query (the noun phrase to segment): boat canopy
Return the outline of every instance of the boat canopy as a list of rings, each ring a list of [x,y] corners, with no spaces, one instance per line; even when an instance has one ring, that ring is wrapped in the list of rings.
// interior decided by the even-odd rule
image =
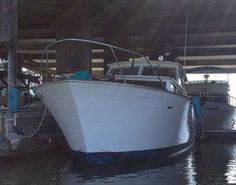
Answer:
[[[198,67],[189,69],[185,69],[186,73],[227,73],[227,71],[223,68],[211,66],[201,66],[203,67]]]

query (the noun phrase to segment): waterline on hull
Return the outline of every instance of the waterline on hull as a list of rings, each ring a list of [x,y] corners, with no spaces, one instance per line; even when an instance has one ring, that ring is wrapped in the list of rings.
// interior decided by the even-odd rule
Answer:
[[[75,152],[76,155],[79,160],[84,163],[91,165],[98,165],[112,163],[117,163],[127,161],[151,160],[157,160],[162,161],[172,157],[176,157],[188,151],[192,148],[193,144],[192,140],[187,143],[176,146],[169,147],[157,149],[140,151],[124,152],[109,152],[93,153]]]

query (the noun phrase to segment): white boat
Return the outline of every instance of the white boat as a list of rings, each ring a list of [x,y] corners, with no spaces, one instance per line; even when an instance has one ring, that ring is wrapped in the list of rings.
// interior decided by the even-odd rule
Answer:
[[[225,69],[213,67],[198,67],[200,68],[191,69],[190,73],[205,73],[205,80],[201,81],[190,81],[186,83],[186,87],[187,93],[191,96],[196,96],[200,97],[202,103],[203,109],[203,129],[206,131],[221,131],[226,130],[231,131],[235,130],[236,132],[236,127],[235,123],[236,119],[236,111],[235,107],[236,103],[235,98],[229,95],[229,85],[228,80],[209,80],[210,74],[219,73],[226,73]]]
[[[78,153],[80,159],[84,160],[90,164],[96,164],[109,163],[127,160],[137,160],[155,157],[170,157],[182,153],[191,147],[193,143],[193,131],[192,108],[190,101],[183,86],[185,77],[185,74],[180,64],[172,62],[156,61],[147,61],[146,57],[134,62],[128,61],[110,64],[107,74],[108,80],[97,81],[89,80],[69,80],[55,81],[43,84],[35,89],[36,93],[45,104],[56,120],[64,134],[70,148]],[[154,74],[155,70],[159,75],[158,77]]]

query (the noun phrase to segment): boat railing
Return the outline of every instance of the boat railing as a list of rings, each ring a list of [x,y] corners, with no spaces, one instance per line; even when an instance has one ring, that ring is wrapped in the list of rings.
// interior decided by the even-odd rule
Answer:
[[[136,56],[143,57],[151,68],[156,77],[160,80],[161,84],[162,82],[162,81],[154,67],[152,65],[148,57],[144,55],[131,50],[126,49],[122,48],[112,45],[104,43],[91,40],[83,39],[71,38],[67,38],[69,39],[64,39],[58,40],[46,46],[41,56],[41,76],[43,76],[43,64],[44,56],[46,59],[46,69],[45,80],[47,83],[48,79],[48,68],[49,70],[48,59],[49,59],[48,52],[50,48],[60,43],[69,42],[85,43],[103,46],[104,47],[108,47],[110,50],[117,64],[117,66],[123,79],[123,82],[126,83],[126,80],[124,75],[122,71],[117,57],[115,53],[115,50],[117,50],[131,54]],[[57,77],[56,73],[54,77],[57,78]],[[164,85],[161,86],[164,88]]]
[[[188,85],[195,84],[203,84],[207,82],[209,84],[228,84],[228,82],[227,81],[219,80],[209,80],[207,81],[203,80],[198,80],[194,81],[189,81],[185,84],[190,84]]]

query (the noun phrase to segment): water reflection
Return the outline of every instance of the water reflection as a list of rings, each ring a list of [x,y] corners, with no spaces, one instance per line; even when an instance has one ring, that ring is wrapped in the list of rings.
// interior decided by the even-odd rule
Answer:
[[[72,163],[71,169],[70,169],[72,173],[76,174],[80,174],[80,179],[83,184],[90,184],[92,185],[112,183],[119,185],[120,184],[124,185],[133,184],[145,184],[149,185],[156,184],[161,184],[165,185],[172,184],[189,184],[189,176],[185,176],[187,171],[180,171],[188,165],[186,159],[182,157],[181,162],[178,167],[174,161],[167,163],[166,162],[160,163],[156,161],[141,162],[136,164],[132,163],[127,164],[109,165],[102,166],[96,167],[84,167],[80,165],[82,164],[76,163]],[[70,182],[71,184],[71,179]]]
[[[196,170],[197,174],[196,177],[196,181],[200,184],[220,184],[235,183],[235,180],[233,183],[233,180],[232,175],[236,173],[232,170],[236,168],[236,163],[232,162],[236,160],[235,152],[236,150],[236,143],[229,140],[225,140],[221,141],[217,140],[211,140],[206,143],[197,145],[195,153],[196,166]]]
[[[231,150],[233,151],[229,153],[231,154],[229,161],[227,165],[227,170],[225,174],[227,182],[229,183],[227,184],[236,184],[236,147],[233,147]]]
[[[195,163],[196,162],[194,157],[192,152],[186,159],[186,164],[187,164],[185,168],[184,169],[186,176],[186,177],[188,180],[188,184],[195,185],[197,184],[195,178],[196,174]]]
[[[7,161],[0,160],[0,185],[43,185],[47,184],[54,185],[73,185],[78,184],[87,185],[113,184],[120,185],[152,185],[156,184],[165,185],[186,185],[225,184],[236,184],[236,144],[228,141],[219,141],[213,140],[201,144],[197,144],[194,150],[182,157],[168,162],[164,161],[163,162],[153,161],[134,163],[130,163],[92,167],[83,165],[76,160],[70,152],[57,151],[48,153],[33,155],[18,159]]]

